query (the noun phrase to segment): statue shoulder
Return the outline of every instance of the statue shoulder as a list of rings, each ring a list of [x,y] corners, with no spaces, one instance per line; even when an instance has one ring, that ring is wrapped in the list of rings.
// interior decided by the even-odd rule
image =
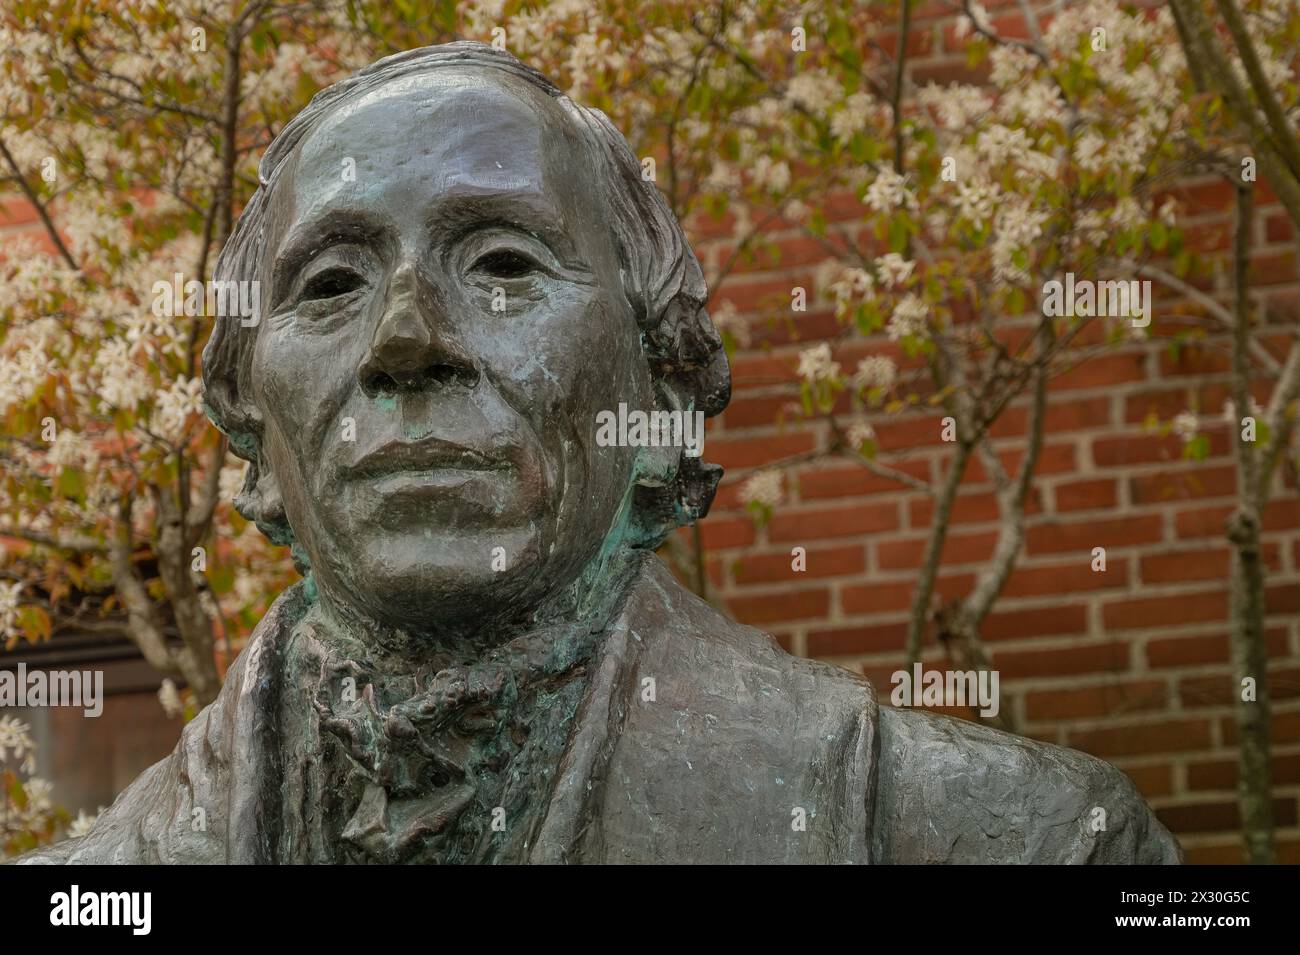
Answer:
[[[139,775],[98,818],[86,836],[62,841],[19,857],[19,864],[171,864],[255,861],[257,818],[263,809],[258,770],[266,749],[265,736],[275,729],[267,714],[268,698],[277,692],[278,644],[303,609],[302,585],[294,585],[272,605],[229,670],[218,698],[185,725],[174,752]]]
[[[909,863],[1125,863],[1154,864],[1182,862],[1177,842],[1157,820],[1128,777],[1108,763],[1078,751],[1009,734],[985,726],[921,710],[883,707],[880,720],[880,762],[872,853],[873,861]]]
[[[609,764],[597,776],[607,781],[599,827],[604,848],[593,855],[602,861],[674,861],[749,863],[866,862],[876,742],[877,703],[870,684],[854,673],[827,664],[791,657],[767,634],[732,621],[682,587],[663,566],[647,569],[610,634],[605,659],[620,657],[617,677],[610,668],[610,688],[597,688],[595,696],[615,699],[612,710],[623,714],[617,740],[609,740]],[[607,709],[600,709],[599,727],[608,726]]]

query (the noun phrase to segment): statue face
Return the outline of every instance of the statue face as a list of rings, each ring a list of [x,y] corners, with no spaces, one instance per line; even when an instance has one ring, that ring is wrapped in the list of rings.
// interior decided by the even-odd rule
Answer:
[[[596,446],[595,414],[626,400],[631,407],[652,407],[654,391],[620,278],[615,242],[601,208],[600,166],[557,103],[521,81],[484,71],[447,69],[399,80],[336,109],[301,143],[285,170],[267,218],[269,302],[253,353],[252,392],[265,420],[263,455],[325,596],[390,624],[426,633],[504,615],[523,616],[577,577],[608,535],[635,475],[635,449]]]

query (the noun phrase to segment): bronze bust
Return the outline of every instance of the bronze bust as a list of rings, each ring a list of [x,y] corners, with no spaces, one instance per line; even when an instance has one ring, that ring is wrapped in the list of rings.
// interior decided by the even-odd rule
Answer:
[[[85,835],[24,856],[24,862],[258,863],[433,862],[1178,862],[1181,852],[1124,775],[1096,758],[922,711],[880,707],[871,684],[844,669],[786,655],[768,635],[730,621],[681,587],[652,552],[669,532],[706,514],[721,471],[673,444],[594,441],[597,416],[626,407],[715,416],[729,401],[729,365],[706,311],[703,274],[676,221],[618,132],[601,113],[575,105],[539,73],[481,43],[458,43],[390,56],[320,94],[280,134],[261,161],[260,184],[216,266],[217,279],[262,283],[257,320],[220,319],[203,356],[208,412],[250,467],[237,506],[277,543],[289,544],[305,579],[280,596],[231,670],[218,700],[187,725],[174,754],[143,773]]]

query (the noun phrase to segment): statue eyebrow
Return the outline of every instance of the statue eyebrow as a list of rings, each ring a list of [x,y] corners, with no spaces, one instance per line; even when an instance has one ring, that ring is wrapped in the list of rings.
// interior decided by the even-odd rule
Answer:
[[[281,288],[281,280],[292,275],[312,257],[333,245],[345,242],[375,243],[386,235],[387,229],[379,219],[365,209],[343,210],[335,209],[324,209],[304,225],[294,229],[288,241],[277,255],[272,269],[272,288]]]
[[[576,256],[577,250],[570,236],[561,226],[565,219],[542,192],[524,191],[478,192],[447,196],[439,202],[428,218],[427,225],[430,230],[450,230],[458,237],[486,225],[504,225],[513,226],[543,239],[556,251],[570,258]]]

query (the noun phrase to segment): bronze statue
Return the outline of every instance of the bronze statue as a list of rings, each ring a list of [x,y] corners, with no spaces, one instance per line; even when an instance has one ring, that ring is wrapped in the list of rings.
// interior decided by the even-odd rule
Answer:
[[[1178,862],[1180,849],[1121,773],[1093,757],[918,710],[879,707],[873,687],[852,672],[785,654],[768,635],[730,621],[677,584],[652,551],[670,532],[705,515],[721,472],[672,442],[596,442],[596,419],[620,407],[715,416],[729,401],[729,366],[707,313],[703,274],[676,221],[620,135],[601,113],[575,105],[535,70],[482,44],[459,43],[393,55],[318,95],[273,142],[261,163],[260,184],[216,266],[217,279],[262,283],[257,320],[220,319],[203,355],[208,411],[250,467],[237,506],[275,541],[290,545],[305,579],[280,596],[229,673],[219,698],[186,727],[175,752],[139,777],[85,835],[25,856],[27,862]]]

